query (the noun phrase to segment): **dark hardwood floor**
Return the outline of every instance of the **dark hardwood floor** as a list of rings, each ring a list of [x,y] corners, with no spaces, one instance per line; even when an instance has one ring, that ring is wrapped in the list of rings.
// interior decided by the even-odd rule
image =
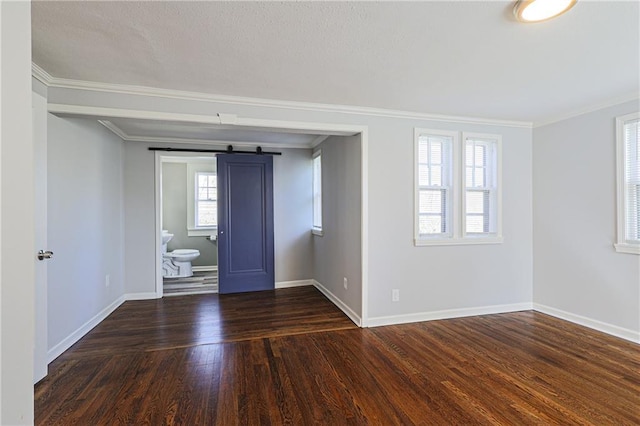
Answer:
[[[437,425],[497,424],[640,425],[640,346],[535,312],[528,311],[367,329],[358,329],[314,288],[307,287],[222,297],[215,294],[175,297],[154,301],[127,302],[50,366],[50,375],[35,386],[36,424],[125,425],[149,424],[214,425],[322,425],[363,424],[400,425],[422,424]]]

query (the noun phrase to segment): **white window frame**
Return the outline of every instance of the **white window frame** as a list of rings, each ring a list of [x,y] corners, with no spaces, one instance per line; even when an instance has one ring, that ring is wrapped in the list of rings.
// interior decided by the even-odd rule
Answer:
[[[414,131],[414,244],[420,246],[424,245],[445,244],[451,243],[454,239],[457,227],[455,223],[457,205],[456,201],[459,197],[458,190],[459,185],[458,181],[459,179],[455,165],[458,161],[458,151],[456,148],[459,143],[459,132],[417,128]],[[441,187],[448,190],[447,209],[447,216],[445,220],[448,226],[447,232],[434,234],[420,234],[420,213],[419,209],[421,189],[437,189],[437,186],[428,186],[420,185],[419,174],[420,165],[419,158],[420,139],[423,137],[440,137],[451,138],[450,155],[449,154],[450,163],[448,168],[450,185]]]
[[[313,235],[319,236],[323,236],[323,222],[322,207],[323,203],[322,178],[322,150],[318,150],[312,153],[312,227],[311,231]],[[320,162],[319,176],[316,175],[316,161]]]
[[[415,128],[414,133],[414,246],[421,246],[464,245],[487,244],[500,244],[504,241],[502,231],[502,135]],[[452,161],[452,207],[450,211],[452,215],[451,221],[452,229],[448,235],[440,234],[436,237],[419,235],[419,137],[427,135],[451,137],[453,142],[451,155]],[[480,139],[495,144],[495,175],[494,179],[495,185],[492,196],[495,201],[494,216],[495,233],[466,233],[465,224],[465,195],[466,191],[465,172],[466,168],[465,159],[465,147],[467,139]]]
[[[616,155],[617,165],[616,169],[617,197],[617,241],[614,245],[616,251],[621,253],[636,254],[640,254],[640,240],[636,240],[628,239],[626,225],[628,221],[626,216],[627,192],[629,183],[626,178],[626,159],[626,144],[624,132],[624,128],[625,124],[631,121],[640,120],[640,111],[622,116],[616,118]],[[636,150],[640,150],[640,141],[636,141]]]
[[[463,132],[462,136],[461,159],[461,171],[462,175],[461,182],[462,189],[461,206],[461,216],[462,238],[501,242],[502,240],[502,182],[501,178],[502,172],[502,139],[500,135],[490,134]],[[486,186],[480,189],[489,191],[489,211],[491,224],[494,232],[471,233],[467,232],[466,225],[467,210],[466,205],[466,172],[467,168],[466,161],[466,147],[469,140],[481,143],[491,150],[489,153],[486,168],[492,172],[489,175],[490,185]]]
[[[217,226],[200,227],[196,225],[197,203],[197,181],[196,177],[198,173],[212,173],[217,174],[216,165],[216,159],[205,162],[191,162],[187,163],[187,235],[190,237],[205,237],[210,235],[217,230]]]

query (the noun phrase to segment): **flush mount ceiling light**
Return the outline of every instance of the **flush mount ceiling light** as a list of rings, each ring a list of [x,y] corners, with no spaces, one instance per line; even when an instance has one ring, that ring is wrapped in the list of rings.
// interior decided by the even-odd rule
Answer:
[[[539,22],[548,20],[560,15],[572,8],[578,0],[518,0],[514,7],[513,12],[517,20],[524,22]]]

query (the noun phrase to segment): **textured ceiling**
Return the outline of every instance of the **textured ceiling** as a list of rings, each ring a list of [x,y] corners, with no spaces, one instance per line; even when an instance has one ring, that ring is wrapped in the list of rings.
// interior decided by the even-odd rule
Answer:
[[[32,2],[33,61],[54,77],[250,97],[373,107],[429,113],[537,122],[639,92],[640,64],[640,8],[638,2],[580,1],[568,14],[541,24],[517,24],[511,17],[512,3],[492,1],[478,2],[149,2]]]

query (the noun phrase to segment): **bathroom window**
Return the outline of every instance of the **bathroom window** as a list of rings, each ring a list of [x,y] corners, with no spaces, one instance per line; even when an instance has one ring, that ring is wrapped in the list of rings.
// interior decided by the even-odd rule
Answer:
[[[200,228],[205,227],[213,227],[217,226],[217,177],[215,173],[201,172],[196,173],[196,182],[197,186],[196,193],[196,207],[195,211],[196,215],[195,221],[196,227]]]
[[[321,150],[314,152],[312,159],[313,175],[313,215],[312,234],[321,236],[323,235],[322,214],[322,159]]]
[[[617,242],[615,246],[616,251],[624,253],[640,254],[640,113],[634,113],[616,118],[617,169]]]
[[[415,178],[414,242],[415,246],[467,244],[501,243],[501,135],[476,134],[415,128]]]
[[[198,236],[210,236],[217,228],[218,211],[217,210],[217,175],[215,159],[190,162],[187,165],[187,235],[191,237]]]

